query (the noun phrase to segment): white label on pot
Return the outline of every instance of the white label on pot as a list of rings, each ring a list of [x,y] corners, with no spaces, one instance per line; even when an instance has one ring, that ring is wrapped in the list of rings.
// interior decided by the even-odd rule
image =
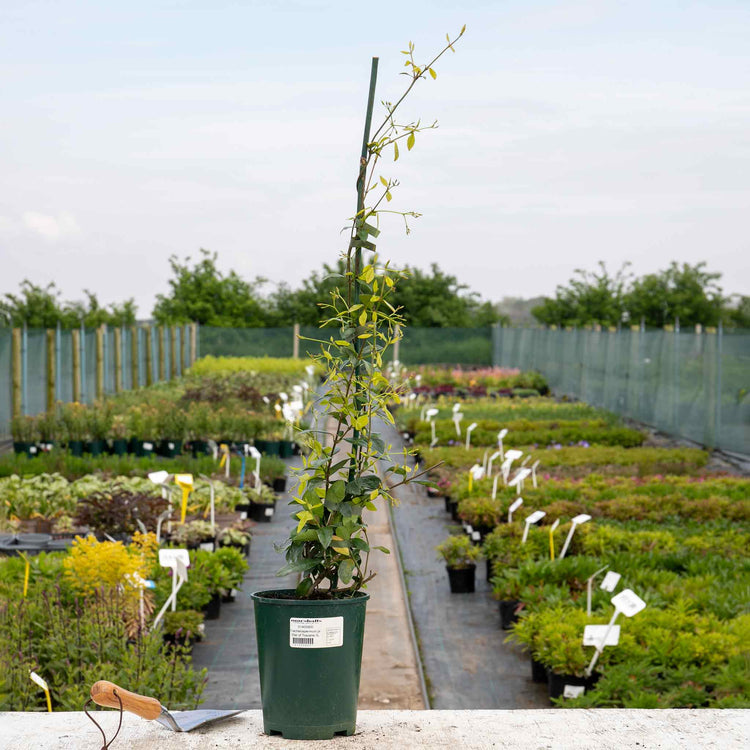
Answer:
[[[248,515],[246,511],[242,511],[240,515],[241,520],[246,520],[248,516]]]
[[[583,641],[583,646],[590,646],[602,648],[601,642],[608,630],[606,642],[603,646],[615,646],[619,643],[620,629],[620,625],[613,625],[610,629],[608,625],[586,625],[584,630]]]
[[[169,442],[168,445],[168,449],[170,450],[174,450],[175,446],[176,445],[172,442]]]
[[[232,597],[236,597],[239,593],[239,590],[233,588],[232,590],[231,588],[231,595]]]
[[[567,699],[576,698],[584,694],[585,690],[585,686],[569,685],[565,684],[563,692],[563,698]]]
[[[266,517],[270,517],[273,516],[274,512],[274,509],[271,507],[267,507],[264,512]]]
[[[32,454],[32,455],[37,453],[37,447],[35,446],[30,446],[29,449],[29,453]]]
[[[324,648],[339,647],[343,645],[343,616],[324,618],[290,618],[289,643],[291,648]]]
[[[473,531],[471,535],[472,540],[475,541],[481,541],[481,535],[479,531]]]
[[[199,545],[200,549],[204,551],[213,552],[214,550],[214,543],[212,542],[204,542]]]
[[[150,451],[153,450],[153,443],[149,442],[144,442],[143,445],[143,449],[146,450]]]
[[[613,571],[608,571],[601,583],[601,589],[607,592],[612,592],[615,588],[619,582],[621,575]]]

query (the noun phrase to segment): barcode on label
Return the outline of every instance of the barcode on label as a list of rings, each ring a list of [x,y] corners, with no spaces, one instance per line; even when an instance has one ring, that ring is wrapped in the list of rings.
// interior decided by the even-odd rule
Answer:
[[[314,642],[314,638],[310,637],[293,637],[292,640],[293,644],[306,645],[312,645]]]

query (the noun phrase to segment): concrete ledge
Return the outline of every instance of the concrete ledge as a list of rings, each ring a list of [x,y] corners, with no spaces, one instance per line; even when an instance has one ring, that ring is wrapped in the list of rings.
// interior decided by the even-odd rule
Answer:
[[[124,714],[122,729],[113,746],[114,750],[167,750],[189,748],[297,748],[356,748],[363,750],[422,747],[483,748],[568,748],[578,750],[677,748],[725,749],[750,747],[750,710],[647,710],[611,709],[577,710],[551,709],[547,710],[407,711],[359,711],[356,736],[312,743],[303,743],[263,735],[261,711],[250,711],[216,724],[184,734],[173,733],[154,722],[148,722],[130,714]],[[82,712],[58,713],[0,713],[0,748],[11,750],[101,750],[102,736]],[[111,739],[119,717],[115,711],[99,711],[95,715]]]

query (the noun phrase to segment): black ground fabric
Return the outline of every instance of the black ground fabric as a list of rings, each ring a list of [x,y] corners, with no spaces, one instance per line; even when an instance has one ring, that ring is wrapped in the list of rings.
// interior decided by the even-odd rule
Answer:
[[[484,709],[549,708],[546,686],[532,683],[529,657],[515,646],[502,643],[507,633],[500,629],[498,603],[492,598],[490,586],[486,581],[485,561],[477,564],[475,593],[451,594],[444,562],[438,558],[435,548],[457,526],[446,512],[443,498],[429,498],[423,485],[413,485],[396,490],[400,504],[392,509],[394,532],[400,550],[412,616],[419,644],[431,709]],[[383,435],[396,452],[402,449],[401,437],[393,427],[382,425]]]

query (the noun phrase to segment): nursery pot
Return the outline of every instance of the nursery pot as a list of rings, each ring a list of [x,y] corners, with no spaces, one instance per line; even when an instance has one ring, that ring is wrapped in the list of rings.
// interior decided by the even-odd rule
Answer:
[[[544,684],[548,683],[547,669],[543,664],[532,657],[531,660],[531,667],[532,681],[535,683],[539,683]]]
[[[451,593],[474,593],[475,589],[475,579],[476,565],[472,564],[464,568],[454,568],[446,566],[448,574]]]
[[[149,457],[153,456],[154,452],[154,441],[147,441],[135,440],[134,451],[137,457]]]
[[[251,503],[248,513],[248,518],[256,522],[269,522],[272,520],[274,513],[274,504]]]
[[[159,449],[159,454],[164,457],[169,458],[173,458],[181,454],[182,450],[182,441],[180,440],[165,439],[160,442]]]
[[[501,622],[501,626],[503,630],[509,630],[518,618],[517,611],[518,605],[521,603],[517,600],[501,600],[499,603],[499,607]]]
[[[100,456],[103,452],[104,448],[104,444],[102,440],[94,440],[85,442],[84,451],[93,456]]]
[[[448,494],[444,496],[445,510],[447,513],[451,513],[451,498]]]
[[[280,441],[276,440],[266,440],[265,445],[264,453],[268,456],[280,456]]]
[[[293,447],[294,445],[293,441],[281,440],[279,446],[279,452],[281,458],[289,458],[294,455],[294,451]]]
[[[83,453],[83,449],[84,445],[83,441],[79,440],[70,440],[67,445],[68,446],[68,450],[72,456],[81,457]]]
[[[272,480],[272,489],[276,492],[282,493],[286,491],[286,487],[287,481],[286,477],[277,477]]]
[[[601,675],[595,672],[589,677],[581,677],[570,675],[559,674],[549,669],[548,674],[548,692],[550,700],[563,697],[565,685],[578,686],[584,686],[586,690],[590,690],[596,683]]]
[[[204,608],[205,620],[214,620],[219,619],[220,615],[222,596],[218,593],[214,593],[209,603]]]
[[[460,520],[458,516],[458,500],[451,500],[449,504],[450,506],[450,512],[452,520],[457,522]]]
[[[267,442],[265,439],[260,439],[256,438],[254,441],[254,445],[259,452],[264,453],[266,452],[266,448]]]
[[[128,448],[128,441],[122,438],[112,440],[112,455],[122,456],[127,454]]]
[[[271,735],[276,734],[288,739],[316,740],[331,739],[337,734],[349,736],[355,732],[366,606],[369,595],[360,591],[352,598],[332,600],[298,600],[293,589],[255,592],[252,596],[254,602],[264,733]]]
[[[192,455],[196,458],[200,456],[207,455],[211,455],[211,451],[207,441],[199,440],[194,440],[191,444]]]
[[[38,455],[38,448],[34,442],[17,441],[13,443],[14,452],[17,454],[24,454],[30,458]]]

